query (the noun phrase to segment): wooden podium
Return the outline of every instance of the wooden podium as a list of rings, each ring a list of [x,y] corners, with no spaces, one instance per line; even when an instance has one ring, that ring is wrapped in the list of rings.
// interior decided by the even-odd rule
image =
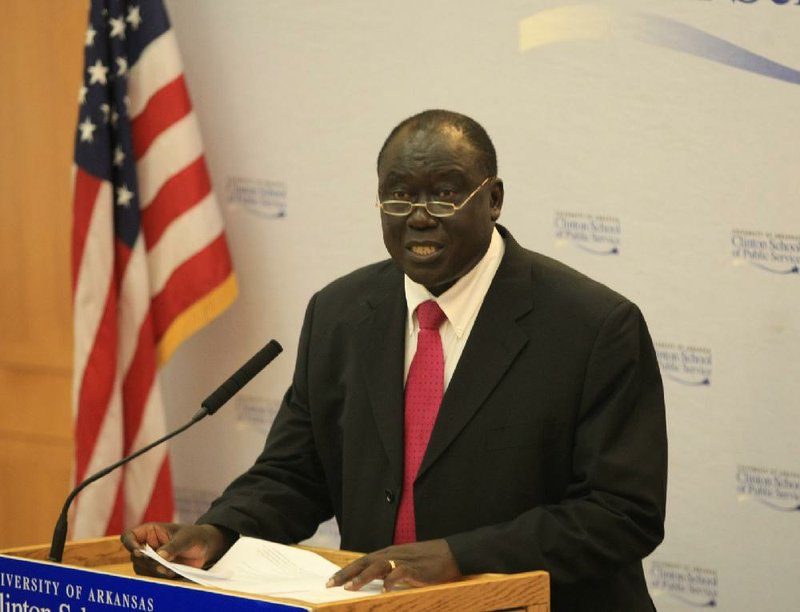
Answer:
[[[462,612],[471,611],[485,612],[504,611],[549,612],[549,575],[541,571],[516,574],[485,574],[446,584],[400,591],[340,602],[317,604],[276,597],[266,597],[208,589],[191,583],[135,576],[127,552],[116,537],[68,543],[62,565],[46,561],[50,546],[36,546],[4,550],[0,555],[0,610],[15,609],[31,612],[74,612],[143,610],[147,612],[169,612],[183,610],[283,611],[304,610],[315,612],[422,612],[430,610]],[[313,550],[341,567],[360,555],[355,553],[313,548]]]

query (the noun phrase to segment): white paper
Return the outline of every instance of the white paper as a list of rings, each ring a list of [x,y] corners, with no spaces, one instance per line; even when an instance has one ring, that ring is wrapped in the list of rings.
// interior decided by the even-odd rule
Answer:
[[[326,581],[341,568],[313,552],[250,537],[241,537],[211,569],[203,570],[165,560],[148,545],[142,549],[145,554],[179,575],[204,586],[262,595],[271,595],[296,599],[316,603],[320,603],[358,598],[376,594],[382,592],[382,581],[375,581],[358,591],[347,591],[340,587],[325,588]]]

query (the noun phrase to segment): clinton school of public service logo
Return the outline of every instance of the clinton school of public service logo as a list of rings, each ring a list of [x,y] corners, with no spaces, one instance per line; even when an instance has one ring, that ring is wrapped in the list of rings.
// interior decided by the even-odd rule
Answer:
[[[236,400],[235,410],[236,420],[236,427],[241,430],[245,430],[254,431],[259,433],[266,434],[271,426],[281,404],[281,398],[269,398],[255,395],[239,394]]]
[[[693,607],[716,607],[717,603],[719,582],[717,570],[689,565],[657,561],[651,561],[648,573],[649,588],[655,599],[664,594],[668,594],[671,598]]]
[[[776,233],[754,230],[736,229],[731,232],[731,246],[734,265],[740,266],[748,264],[764,272],[775,274],[800,274],[800,235],[793,235],[785,233]]]
[[[800,473],[774,468],[739,465],[736,472],[736,484],[739,503],[743,503],[753,500],[773,510],[784,512],[800,512]]]
[[[266,219],[284,218],[287,213],[287,186],[285,182],[239,177],[228,177],[225,184],[225,200],[229,209],[235,210],[241,208],[253,216]]]
[[[596,255],[619,255],[620,247],[622,231],[621,222],[618,217],[575,212],[556,211],[554,219],[554,230],[557,246],[571,244],[583,251]]]
[[[655,347],[660,370],[664,378],[683,385],[692,386],[707,386],[711,384],[713,362],[711,349],[707,347],[695,346],[656,341]]]

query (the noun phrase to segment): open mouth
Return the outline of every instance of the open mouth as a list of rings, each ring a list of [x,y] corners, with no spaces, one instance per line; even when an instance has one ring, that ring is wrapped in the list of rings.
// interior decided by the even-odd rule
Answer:
[[[437,253],[441,250],[441,247],[433,245],[427,244],[412,244],[406,248],[413,254],[417,256],[423,257],[427,257],[433,255]]]

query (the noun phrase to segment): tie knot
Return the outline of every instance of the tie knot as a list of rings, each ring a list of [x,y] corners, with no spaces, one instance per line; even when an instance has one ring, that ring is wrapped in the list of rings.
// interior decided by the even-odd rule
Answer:
[[[419,304],[416,311],[420,328],[425,329],[438,330],[446,318],[446,316],[439,306],[438,303],[432,300],[428,300]]]

